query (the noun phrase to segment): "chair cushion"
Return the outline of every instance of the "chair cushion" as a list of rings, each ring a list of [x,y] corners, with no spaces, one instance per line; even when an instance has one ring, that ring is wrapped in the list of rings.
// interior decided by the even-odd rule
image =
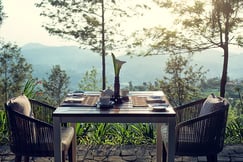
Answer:
[[[61,141],[63,150],[66,151],[68,150],[74,136],[74,128],[72,127],[62,127],[61,132]]]
[[[20,95],[20,96],[13,98],[8,101],[8,106],[12,109],[23,114],[27,116],[29,116],[33,117],[33,114],[31,109],[31,105],[28,98],[24,95]]]
[[[163,123],[161,125],[161,131],[162,141],[166,143],[167,145],[168,141],[168,125],[169,124]]]
[[[224,102],[223,98],[219,97],[214,96],[216,95],[211,94],[211,96],[210,94],[204,102],[203,105],[199,114],[199,116],[202,116],[208,114],[221,108],[222,106],[223,108]]]

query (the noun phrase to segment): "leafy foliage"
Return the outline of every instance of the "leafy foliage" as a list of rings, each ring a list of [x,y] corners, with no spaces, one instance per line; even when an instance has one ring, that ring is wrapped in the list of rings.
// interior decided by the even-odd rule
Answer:
[[[7,99],[17,95],[21,94],[21,90],[23,86],[23,85],[27,78],[31,78],[32,66],[26,62],[26,59],[21,55],[21,51],[20,50],[17,46],[10,43],[2,43],[0,49],[0,90],[1,92],[0,96],[1,100],[2,103],[7,101]]]
[[[61,105],[60,104],[68,92],[69,77],[64,70],[61,69],[60,65],[56,65],[52,67],[51,74],[49,74],[48,80],[44,79],[43,80],[43,89],[45,93],[43,95],[47,96],[46,100],[49,101],[47,102],[55,106]]]
[[[142,30],[145,32],[145,36],[135,38],[134,46],[149,46],[145,55],[171,53],[192,53],[212,48],[219,48],[223,49],[223,66],[220,87],[220,96],[225,97],[225,89],[227,80],[227,76],[229,53],[229,45],[236,45],[243,46],[242,41],[242,34],[240,31],[242,24],[242,14],[243,2],[236,0],[228,1],[230,0],[182,0],[178,1],[174,0],[154,0],[160,7],[168,9],[175,18],[174,26],[171,28],[159,26]]]
[[[108,123],[78,123],[76,128],[77,140],[78,144],[139,144],[155,144],[156,138],[156,133],[153,124],[143,123],[130,124]],[[240,99],[238,94],[242,86],[242,82],[236,80],[234,85],[240,87],[240,89],[235,90],[229,86],[227,91],[229,100],[231,104],[229,112],[227,125],[225,137],[225,143],[229,144],[242,143],[243,141],[243,120],[242,111],[237,111],[243,108],[236,106]],[[5,112],[0,110],[0,144],[6,144],[8,141],[8,135],[7,133]],[[209,84],[215,79],[215,84],[219,84],[219,80],[214,78],[206,80],[203,89],[207,89],[207,92],[204,91],[205,95],[209,93],[212,90]],[[151,87],[144,83],[145,88]]]
[[[147,7],[139,0],[140,6],[135,3],[130,3],[130,0],[104,0],[106,1],[101,0],[95,1],[87,0],[65,1],[47,0],[43,0],[35,5],[42,10],[41,16],[46,17],[46,23],[42,26],[50,33],[62,37],[66,39],[75,41],[83,48],[91,49],[96,52],[101,53],[102,49],[102,43],[105,43],[105,50],[113,51],[119,48],[123,48],[121,45],[125,43],[125,33],[126,33],[122,27],[127,20],[125,19],[137,14],[138,14],[137,8],[138,9]],[[103,41],[102,34],[104,34],[105,38]],[[105,7],[103,12],[102,4]]]
[[[6,115],[5,111],[1,110],[0,111],[0,145],[2,144],[6,144],[9,140],[8,136],[7,125]]]
[[[100,81],[97,77],[97,69],[96,69],[93,67],[90,71],[86,71],[86,72],[79,83],[79,87],[81,90],[90,91],[98,91],[102,88],[99,88],[99,85]]]
[[[167,62],[165,71],[167,75],[162,78],[164,79],[160,80],[161,89],[162,88],[164,92],[165,91],[170,102],[173,106],[178,106],[184,104],[193,100],[195,100],[195,98],[199,98],[200,94],[200,90],[199,85],[200,85],[200,81],[204,79],[204,75],[207,71],[203,71],[202,67],[198,67],[196,70],[197,65],[192,66],[189,64],[189,60],[184,57],[180,55],[171,55],[171,56]]]
[[[77,42],[80,47],[84,49],[89,49],[96,52],[101,54],[102,58],[102,90],[106,89],[106,71],[105,56],[107,55],[107,51],[113,51],[122,48],[125,48],[121,46],[127,43],[126,39],[127,39],[122,23],[126,21],[124,18],[136,14],[136,12],[134,13],[136,6],[131,7],[133,3],[129,3],[129,0],[99,0],[97,1],[85,0],[65,1],[47,0],[43,0],[35,5],[42,9],[41,16],[49,18],[49,22],[43,25],[48,32],[55,35],[59,36],[63,38]],[[139,5],[140,9],[143,5]]]
[[[6,19],[6,15],[3,10],[4,8],[2,4],[2,0],[0,2],[0,25],[1,25],[4,19],[5,17]]]
[[[231,107],[229,111],[228,120],[227,122],[226,133],[225,137],[226,135],[225,143],[235,144],[236,143],[242,143],[243,141],[243,118],[242,114],[238,115],[237,110],[236,111],[235,107]]]
[[[113,144],[111,145],[118,144],[148,144],[155,143],[155,134],[154,129],[152,124],[130,124],[108,123],[87,123],[85,124],[78,124],[77,135],[78,143],[83,144]]]

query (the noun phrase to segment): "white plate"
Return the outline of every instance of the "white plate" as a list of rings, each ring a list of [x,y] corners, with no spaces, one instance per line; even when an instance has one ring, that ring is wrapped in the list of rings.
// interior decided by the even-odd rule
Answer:
[[[168,107],[162,106],[153,106],[155,107],[151,107],[155,110],[163,110],[167,108]]]
[[[165,111],[168,107],[169,105],[165,103],[154,103],[156,104],[151,104],[148,106],[152,108],[152,110],[157,111]]]

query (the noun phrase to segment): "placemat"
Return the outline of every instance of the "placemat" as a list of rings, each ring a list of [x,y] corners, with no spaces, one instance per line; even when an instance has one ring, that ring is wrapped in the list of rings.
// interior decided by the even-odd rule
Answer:
[[[96,106],[96,104],[99,98],[99,95],[93,95],[91,96],[85,96],[78,98],[74,98],[70,97],[66,98],[62,104],[60,105],[63,106]]]
[[[135,107],[147,107],[148,106],[146,101],[147,97],[132,96],[131,97],[132,105]]]
[[[92,106],[96,106],[97,101],[98,103],[99,96],[98,95],[96,96],[86,96],[82,103],[82,105]]]

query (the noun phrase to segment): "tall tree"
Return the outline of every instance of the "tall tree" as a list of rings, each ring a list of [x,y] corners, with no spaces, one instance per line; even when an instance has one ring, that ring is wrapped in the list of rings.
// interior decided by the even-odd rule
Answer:
[[[78,43],[79,43],[81,48],[87,48],[92,50],[101,54],[102,58],[102,88],[106,89],[105,58],[107,51],[114,51],[118,48],[122,48],[122,44],[125,43],[124,38],[124,29],[121,28],[121,24],[125,21],[124,17],[128,17],[134,14],[135,9],[136,5],[129,0],[78,0],[74,1],[58,0],[43,0],[35,5],[42,9],[41,16],[48,17],[50,21],[43,25],[46,30],[51,34],[57,35],[61,37],[66,39],[73,40]],[[143,6],[144,5],[140,5],[139,8]],[[135,7],[130,7],[133,5]]]
[[[162,27],[156,27],[152,29],[145,29],[146,37],[152,38],[154,39],[149,39],[150,48],[146,54],[159,54],[167,52],[174,53],[194,52],[199,51],[205,50],[213,48],[221,48],[223,51],[223,57],[224,55],[220,89],[220,94],[223,98],[225,95],[225,88],[227,80],[227,76],[229,53],[229,45],[238,45],[243,46],[243,39],[242,33],[240,29],[242,25],[243,21],[242,20],[243,16],[242,15],[243,1],[239,0],[167,0],[154,0],[159,6],[163,8],[167,8],[171,12],[172,16],[170,17],[175,17],[175,21],[174,26],[170,28]],[[141,38],[136,41],[136,45],[144,45],[146,38]]]
[[[0,49],[0,92],[1,90],[0,98],[4,99],[3,103],[4,102],[9,98],[18,95],[20,95],[25,82],[27,79],[31,78],[32,68],[32,66],[26,62],[25,58],[21,55],[21,52],[17,45],[14,45],[10,43],[2,43]]]
[[[60,65],[55,65],[51,70],[51,74],[49,74],[49,76],[47,80],[45,79],[43,79],[43,83],[44,95],[48,96],[47,97],[47,101],[54,106],[58,106],[62,101],[68,92],[68,85],[70,81],[68,80],[70,79],[66,73],[66,71],[61,69]]]
[[[195,98],[200,96],[200,89],[198,88],[200,83],[202,79],[204,79],[206,71],[203,71],[203,67],[199,67],[196,65],[190,65],[190,63],[189,59],[181,55],[172,55],[166,63],[166,64],[165,72],[167,75],[163,77],[164,78],[158,82],[160,82],[160,86],[167,94],[167,96],[173,106],[178,106],[187,103],[192,100],[196,99],[198,98]]]

